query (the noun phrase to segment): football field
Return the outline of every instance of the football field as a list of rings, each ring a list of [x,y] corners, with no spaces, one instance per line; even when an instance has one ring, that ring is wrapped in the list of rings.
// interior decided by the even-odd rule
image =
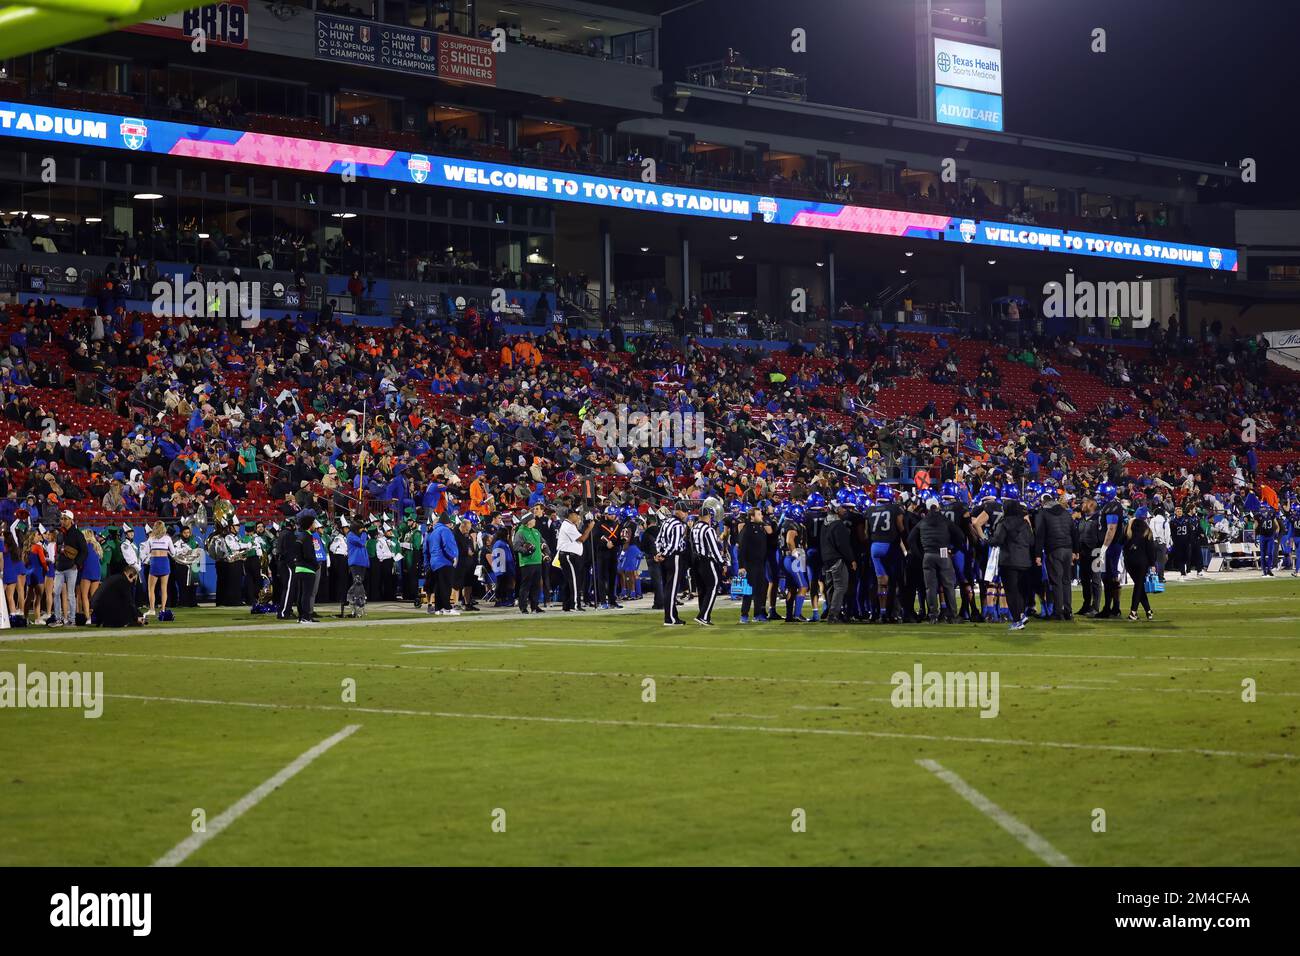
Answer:
[[[102,715],[88,720],[81,706],[0,708],[0,865],[814,865],[1296,865],[1300,852],[1300,581],[1284,578],[1173,583],[1155,599],[1158,621],[1034,622],[1017,634],[1003,626],[904,627],[738,624],[735,603],[719,600],[714,630],[693,625],[668,630],[650,610],[442,619],[400,611],[304,627],[217,609],[182,612],[175,623],[128,632],[28,630],[0,632],[0,673],[102,672]],[[897,688],[893,676],[934,673],[940,690]]]

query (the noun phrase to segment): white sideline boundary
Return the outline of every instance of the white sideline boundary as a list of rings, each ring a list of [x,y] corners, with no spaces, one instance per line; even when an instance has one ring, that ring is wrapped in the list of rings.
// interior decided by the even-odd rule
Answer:
[[[27,653],[82,657],[132,658],[147,660],[291,666],[340,667],[366,669],[422,671],[433,673],[497,674],[621,679],[637,679],[648,677],[668,681],[786,684],[849,687],[893,686],[892,681],[863,679],[779,677],[740,675],[678,674],[561,670],[537,668],[442,667],[374,662],[276,659],[86,650],[0,648],[0,653]],[[1217,688],[1102,686],[1069,683],[1049,684],[1029,684],[1003,683],[1003,688],[1033,691],[1070,691],[1134,693],[1177,693],[1235,697],[1241,693],[1241,687]],[[514,643],[485,644],[449,647],[440,650],[516,648],[526,646]],[[1260,697],[1300,697],[1300,691],[1257,691]],[[1118,685],[1118,680],[1096,678],[1071,678],[1077,680]],[[1122,676],[1167,678],[1165,673],[1129,673]],[[1202,669],[1181,669],[1203,674]]]
[[[940,779],[965,800],[996,823],[1047,865],[1057,867],[1072,867],[1076,865],[1032,829],[967,783],[959,776],[933,760],[920,758],[916,763]]]
[[[193,833],[153,863],[153,867],[176,867],[190,856],[315,760],[336,745],[360,729],[361,724],[349,724],[337,733],[315,745],[240,799],[207,824],[203,832]]]
[[[1052,749],[1178,756],[1190,755],[1233,758],[1300,761],[1299,754],[1113,744],[1097,744],[1002,738],[975,737],[810,727],[778,727],[751,725],[640,721],[612,719],[474,713],[332,705],[308,705],[128,694],[104,694],[109,698],[150,703],[240,707],[256,709],[287,711],[319,711],[447,719],[478,720],[652,729],[744,732],[926,741],[998,746],[1032,747]]]

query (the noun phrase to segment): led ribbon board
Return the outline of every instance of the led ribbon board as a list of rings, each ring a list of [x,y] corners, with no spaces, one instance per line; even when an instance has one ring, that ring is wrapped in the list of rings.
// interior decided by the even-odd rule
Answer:
[[[0,101],[0,135],[37,140],[324,174],[354,173],[356,177],[487,192],[494,194],[744,222],[760,215],[766,223],[866,234],[960,243],[1236,272],[1237,251],[1139,238],[1076,232],[907,211],[872,208],[688,188],[275,135]]]

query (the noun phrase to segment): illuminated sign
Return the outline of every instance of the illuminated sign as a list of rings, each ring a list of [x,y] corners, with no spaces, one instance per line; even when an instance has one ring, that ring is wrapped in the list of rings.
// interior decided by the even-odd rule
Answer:
[[[761,221],[778,225],[1096,257],[1235,272],[1239,264],[1236,250],[1167,242],[1151,239],[1079,232],[894,209],[884,209],[673,186],[276,135],[4,102],[0,102],[0,135],[80,146],[94,146],[252,166],[336,175],[347,172],[359,177],[514,196],[726,220]]]
[[[934,41],[935,55],[934,76],[935,84],[1002,95],[1002,55],[999,49],[958,42],[936,37]]]
[[[940,86],[936,86],[935,118],[937,122],[977,129],[996,131],[1003,131],[1002,96]]]

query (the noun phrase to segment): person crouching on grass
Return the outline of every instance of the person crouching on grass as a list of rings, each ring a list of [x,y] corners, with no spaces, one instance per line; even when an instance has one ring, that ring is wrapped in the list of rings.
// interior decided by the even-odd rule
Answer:
[[[1126,532],[1123,555],[1126,570],[1132,581],[1132,592],[1129,621],[1138,621],[1137,609],[1140,604],[1144,607],[1147,621],[1154,618],[1146,588],[1148,574],[1157,562],[1156,546],[1152,532],[1147,522],[1148,510],[1144,507],[1138,509],[1134,518],[1130,519]]]
[[[93,623],[100,627],[137,627],[145,624],[145,620],[136,601],[136,591],[140,572],[132,565],[124,565],[120,571],[109,575],[95,594],[92,603]]]

